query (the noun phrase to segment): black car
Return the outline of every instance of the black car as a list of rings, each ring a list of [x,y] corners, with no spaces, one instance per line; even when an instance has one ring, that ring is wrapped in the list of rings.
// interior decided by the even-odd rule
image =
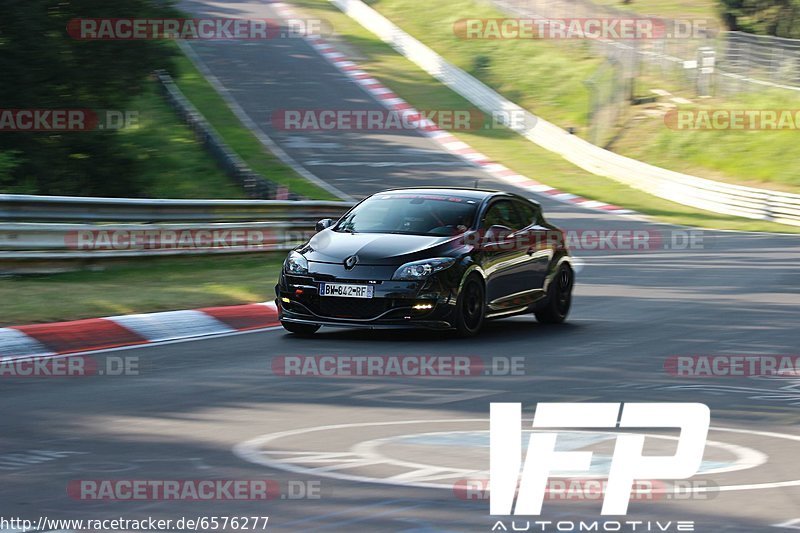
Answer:
[[[337,220],[323,219],[317,225],[317,232],[308,242],[289,253],[276,287],[278,314],[284,329],[299,335],[311,335],[322,326],[370,328],[404,328],[455,329],[462,337],[477,334],[485,320],[533,312],[541,323],[562,323],[569,312],[575,275],[561,230],[545,221],[539,204],[514,194],[492,191],[449,188],[417,188],[385,191],[366,198]]]

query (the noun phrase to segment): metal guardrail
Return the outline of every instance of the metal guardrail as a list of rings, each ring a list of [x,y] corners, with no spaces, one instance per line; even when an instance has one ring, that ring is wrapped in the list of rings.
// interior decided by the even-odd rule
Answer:
[[[313,234],[315,223],[321,218],[339,218],[351,207],[351,203],[327,201],[224,200],[164,200],[13,195],[0,195],[0,273],[64,271],[84,267],[94,267],[101,262],[131,258],[183,255],[246,253],[288,250],[307,240]]]
[[[353,204],[333,201],[224,200],[135,199],[0,194],[0,222],[139,222],[146,223],[169,222],[205,222],[209,223],[239,221],[296,220],[311,220],[341,214]]]
[[[437,79],[488,114],[524,116],[524,120],[517,121],[521,126],[510,128],[539,146],[559,155],[588,172],[606,177],[664,199],[688,206],[728,215],[800,226],[800,194],[795,194],[728,184],[667,170],[623,156],[594,145],[534,115],[504,97],[464,71],[448,62],[427,46],[406,33],[393,23],[360,0],[328,0],[345,13]]]
[[[245,192],[248,198],[260,199],[287,198],[288,192],[285,187],[279,192],[280,187],[252,170],[242,158],[231,149],[217,131],[185,96],[180,90],[171,77],[166,71],[160,70],[153,73],[168,103],[172,106],[179,116],[192,130],[199,141],[230,178],[238,184]]]

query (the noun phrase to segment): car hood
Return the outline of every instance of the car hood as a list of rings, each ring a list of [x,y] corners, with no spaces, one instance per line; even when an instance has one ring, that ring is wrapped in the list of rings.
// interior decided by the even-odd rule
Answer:
[[[358,265],[400,265],[406,262],[435,257],[446,256],[455,248],[459,246],[460,237],[446,236],[428,236],[393,234],[361,233],[341,233],[327,229],[318,233],[304,246],[299,250],[309,261],[327,263],[342,264],[346,258],[354,255],[358,257]]]

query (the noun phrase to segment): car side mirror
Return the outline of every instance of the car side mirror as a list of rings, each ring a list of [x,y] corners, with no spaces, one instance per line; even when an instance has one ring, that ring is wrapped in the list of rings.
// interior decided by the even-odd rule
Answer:
[[[485,250],[490,251],[499,249],[499,246],[512,232],[511,228],[500,225],[492,225],[484,233],[482,241],[482,248]]]
[[[323,231],[323,230],[328,228],[334,224],[334,220],[330,218],[326,218],[318,221],[315,226],[315,231],[318,232]]]
[[[508,237],[512,233],[512,229],[508,227],[501,225],[492,225],[486,230],[485,235],[485,240],[491,242],[495,242],[500,241]]]

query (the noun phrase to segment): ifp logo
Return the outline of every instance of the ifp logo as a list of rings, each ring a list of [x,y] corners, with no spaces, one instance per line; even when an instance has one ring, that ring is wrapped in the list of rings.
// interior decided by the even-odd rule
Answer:
[[[540,515],[550,475],[553,471],[586,471],[590,469],[593,454],[589,451],[556,451],[557,429],[638,428],[680,428],[680,433],[675,454],[671,456],[643,456],[645,435],[626,433],[617,434],[601,515],[626,515],[633,484],[637,479],[668,480],[686,479],[697,473],[701,464],[710,423],[710,410],[706,405],[694,403],[541,403],[536,406],[532,427],[537,430],[554,430],[531,432],[524,464],[522,460],[522,406],[518,403],[492,403],[490,410],[490,515]]]

